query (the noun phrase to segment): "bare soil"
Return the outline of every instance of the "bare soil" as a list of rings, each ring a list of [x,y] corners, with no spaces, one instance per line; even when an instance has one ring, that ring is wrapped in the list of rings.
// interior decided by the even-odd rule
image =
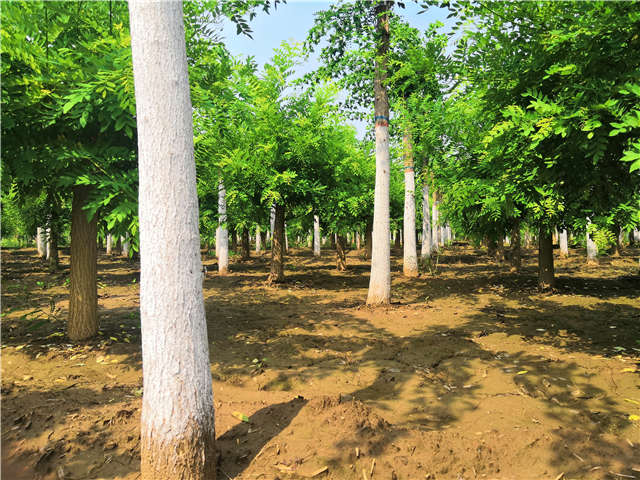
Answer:
[[[568,260],[557,260],[558,289],[551,295],[536,290],[535,251],[526,252],[523,271],[514,273],[465,244],[449,248],[439,257],[437,271],[412,279],[402,278],[399,250],[393,256],[393,305],[374,309],[364,306],[369,277],[368,265],[359,252],[349,252],[347,272],[336,272],[334,254],[327,249],[318,261],[305,249],[294,250],[287,260],[287,284],[267,286],[268,256],[232,264],[232,274],[218,277],[214,258],[204,257],[209,270],[204,281],[220,457],[218,479],[503,479],[640,479],[640,365],[640,281],[637,250],[627,249],[622,257],[603,258],[597,266],[586,266],[584,251],[572,251]],[[125,259],[101,255],[99,262],[100,339],[75,346],[64,336],[68,307],[68,256],[63,254],[61,271],[48,273],[31,248],[2,252],[2,479],[137,479],[140,467],[139,428],[142,387],[138,287],[140,266]]]

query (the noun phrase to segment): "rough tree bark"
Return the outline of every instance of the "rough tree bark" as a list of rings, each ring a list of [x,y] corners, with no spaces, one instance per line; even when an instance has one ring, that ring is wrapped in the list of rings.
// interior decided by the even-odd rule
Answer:
[[[222,180],[220,180],[218,188],[218,213],[219,223],[217,231],[216,248],[218,263],[218,271],[220,275],[225,275],[228,273],[229,263],[229,236],[227,228],[226,201],[226,192],[224,184]]]
[[[554,264],[552,234],[549,228],[541,227],[539,233],[538,265],[539,269],[538,282],[538,286],[540,290],[546,290],[555,288]]]
[[[276,204],[274,211],[273,235],[272,240],[272,247],[271,251],[272,255],[271,268],[270,274],[268,278],[268,283],[281,283],[285,281],[284,269],[285,227],[285,206],[281,204]]]
[[[432,243],[431,222],[430,217],[429,194],[429,187],[425,184],[422,190],[422,211],[423,215],[422,232],[421,257],[423,261],[427,259],[431,255]]]
[[[346,260],[346,238],[342,235],[337,235],[336,246],[336,262],[338,271],[344,271],[347,269]]]
[[[313,254],[316,258],[321,256],[321,241],[320,226],[319,215],[314,215],[313,241]]]
[[[560,256],[565,258],[569,256],[568,245],[568,234],[567,229],[564,227],[559,230],[558,238],[559,244],[559,248]]]
[[[376,155],[376,177],[375,181],[371,273],[367,301],[368,305],[389,304],[391,299],[390,246],[389,236],[390,232],[390,163],[389,140],[389,102],[385,83],[387,78],[387,57],[390,42],[389,25],[389,13],[392,2],[383,0],[376,3],[374,9],[377,19],[376,29],[378,36],[376,50],[375,75],[374,82],[374,98]]]
[[[415,181],[414,162],[412,148],[412,140],[410,134],[406,133],[403,135],[404,173],[404,182],[405,190],[404,207],[403,230],[404,234],[403,251],[403,274],[408,277],[414,277],[418,275],[417,247],[416,242],[416,220],[415,197]]]
[[[144,379],[141,424],[141,480],[213,480],[216,474],[214,411],[206,322],[202,289],[202,273],[193,139],[192,118],[182,6],[182,2],[153,2],[131,0],[129,4],[131,38],[137,113],[139,166],[139,205],[141,256],[141,275],[140,296],[142,331],[142,352]]]
[[[92,337],[98,333],[97,298],[97,216],[90,221],[87,220],[87,212],[83,209],[88,199],[92,187],[84,186],[75,186],[73,190],[71,240],[70,281],[69,316],[67,331],[69,338],[74,341],[81,341]]]

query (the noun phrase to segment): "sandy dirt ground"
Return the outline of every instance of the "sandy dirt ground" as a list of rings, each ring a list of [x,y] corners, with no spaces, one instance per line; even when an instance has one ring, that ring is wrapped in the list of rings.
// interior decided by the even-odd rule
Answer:
[[[349,271],[337,273],[332,252],[326,249],[318,261],[305,249],[294,249],[286,260],[287,284],[267,286],[268,255],[255,257],[245,262],[232,262],[232,274],[217,276],[215,259],[203,257],[209,269],[204,281],[216,414],[219,460],[218,479],[334,479],[338,480],[447,479],[640,479],[640,281],[637,249],[626,250],[622,257],[604,257],[597,266],[587,266],[583,251],[573,250],[569,259],[556,261],[558,288],[553,294],[540,294],[536,288],[535,250],[528,251],[521,273],[513,273],[466,244],[449,247],[439,256],[437,270],[414,279],[402,278],[400,251],[393,251],[393,305],[374,309],[364,306],[369,278],[367,263],[356,250],[348,254]],[[139,425],[142,389],[139,304],[139,264],[117,257],[99,256],[99,311],[102,326],[98,340],[73,346],[64,335],[68,304],[68,256],[63,252],[60,271],[49,274],[32,249],[5,250],[2,254],[2,479],[137,479],[140,475]]]

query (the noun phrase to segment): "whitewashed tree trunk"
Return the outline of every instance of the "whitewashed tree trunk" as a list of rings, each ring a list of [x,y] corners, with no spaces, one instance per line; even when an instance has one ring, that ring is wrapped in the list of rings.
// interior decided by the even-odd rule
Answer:
[[[634,242],[636,243],[640,243],[640,230],[636,229],[633,230],[633,234]]]
[[[141,441],[141,480],[196,480],[215,479],[216,469],[214,411],[207,331],[202,289],[202,271],[193,140],[192,118],[182,6],[182,2],[152,2],[131,0],[129,4],[132,52],[137,111],[139,164],[139,203],[141,258],[140,302],[142,329],[143,388]]]
[[[270,215],[270,228],[271,238],[273,239],[274,230],[275,226],[275,205],[273,205],[271,206]]]
[[[432,206],[432,250],[439,250],[439,238],[438,215],[438,202],[434,193],[434,198]]]
[[[45,236],[45,230],[41,227],[37,227],[36,244],[38,255],[41,259],[46,257],[47,253],[47,250]]]
[[[287,230],[287,225],[285,221],[284,228],[284,235],[285,249],[285,253],[289,253],[289,244]]]
[[[568,248],[568,233],[566,229],[567,228],[562,228],[559,232],[558,236],[559,242],[560,257],[568,257],[569,253]]]
[[[313,254],[316,258],[321,256],[321,241],[320,226],[319,215],[314,215],[313,241]]]
[[[130,248],[129,233],[126,233],[125,236],[121,236],[122,253],[122,257],[123,256],[128,258],[130,253]]]
[[[415,197],[415,176],[411,137],[407,134],[403,135],[404,157],[404,185],[405,189],[403,227],[404,234],[403,251],[403,274],[408,277],[414,277],[418,275],[417,247],[416,242],[416,220]]]
[[[422,212],[423,216],[422,231],[421,257],[424,261],[431,255],[432,243],[432,237],[430,216],[429,195],[429,187],[425,184],[422,190]]]
[[[357,231],[355,234],[356,250],[360,250],[361,248],[361,237],[359,232]]]
[[[377,16],[377,24],[376,28],[378,35],[375,67],[374,90],[374,96],[376,160],[376,176],[375,180],[371,272],[367,301],[368,305],[389,304],[391,299],[390,248],[389,236],[390,224],[390,161],[389,138],[389,102],[385,83],[387,76],[387,57],[390,39],[389,32],[389,16],[390,4],[386,2],[379,2],[374,9]]]
[[[271,231],[269,230],[267,230],[265,238],[265,249],[266,249],[271,240]]]
[[[46,260],[48,261],[50,260],[52,251],[50,233],[50,228],[46,228],[45,232],[46,252]]]
[[[113,236],[111,233],[107,233],[106,236],[106,254],[108,255],[112,255],[113,251]]]
[[[586,244],[587,252],[587,259],[588,263],[597,263],[597,246],[595,242],[592,238],[589,232],[589,227],[591,224],[590,218],[587,218]]]
[[[260,225],[256,225],[255,245],[255,251],[256,253],[260,253],[262,248],[261,243],[261,232]]]
[[[226,207],[226,190],[222,178],[219,183],[218,192],[218,208],[219,224],[218,229],[219,235],[217,244],[218,258],[218,268],[219,274],[224,275],[228,273],[229,261],[229,239],[228,230],[226,224],[227,220]]]

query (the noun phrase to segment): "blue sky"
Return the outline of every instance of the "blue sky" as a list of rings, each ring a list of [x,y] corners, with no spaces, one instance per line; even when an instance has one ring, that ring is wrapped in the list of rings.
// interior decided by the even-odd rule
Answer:
[[[269,61],[275,48],[279,47],[282,41],[295,42],[304,42],[308,31],[313,25],[315,11],[326,9],[331,3],[327,0],[323,1],[315,0],[288,0],[286,4],[280,5],[269,14],[260,11],[250,24],[253,39],[243,35],[236,35],[236,27],[229,21],[223,21],[223,34],[224,42],[230,52],[235,56],[253,56],[260,66]],[[448,10],[432,7],[425,13],[417,14],[423,9],[411,0],[405,0],[406,9],[395,9],[413,26],[423,31],[432,23],[439,20],[446,26],[451,23],[452,19],[447,20]],[[305,73],[317,68],[317,60],[313,58],[300,68],[300,73]],[[353,122],[360,137],[364,135],[366,127],[362,122]]]

